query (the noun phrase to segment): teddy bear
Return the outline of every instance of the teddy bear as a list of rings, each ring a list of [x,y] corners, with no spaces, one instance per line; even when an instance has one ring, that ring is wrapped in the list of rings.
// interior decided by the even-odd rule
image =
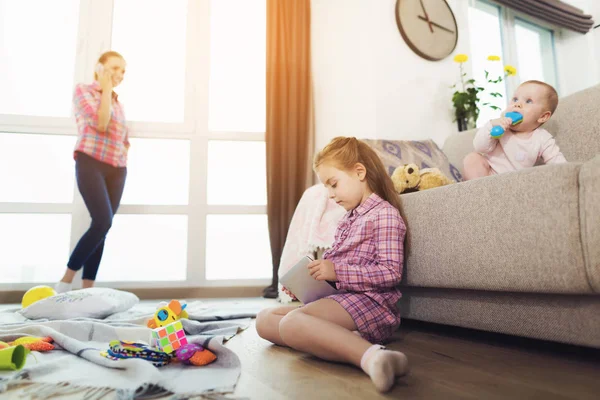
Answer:
[[[391,177],[396,191],[401,194],[415,192],[455,183],[455,181],[448,178],[437,168],[427,168],[420,170],[416,164],[409,164],[405,165],[401,165],[395,169]]]

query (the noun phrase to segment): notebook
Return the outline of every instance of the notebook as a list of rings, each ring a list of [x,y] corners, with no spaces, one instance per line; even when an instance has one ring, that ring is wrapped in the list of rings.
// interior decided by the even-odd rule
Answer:
[[[313,261],[309,256],[305,256],[286,273],[280,280],[281,283],[303,303],[306,304],[330,295],[339,293],[339,291],[326,281],[320,281],[316,280],[311,276],[307,267],[309,263]]]

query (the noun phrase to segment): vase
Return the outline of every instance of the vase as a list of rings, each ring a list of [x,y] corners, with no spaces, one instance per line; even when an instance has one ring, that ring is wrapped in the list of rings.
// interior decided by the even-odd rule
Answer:
[[[468,119],[466,118],[459,118],[461,117],[457,118],[458,130],[460,132],[468,130]]]
[[[461,117],[457,117],[458,131],[460,132],[468,130],[473,129],[477,126],[473,118],[465,117],[459,118]]]

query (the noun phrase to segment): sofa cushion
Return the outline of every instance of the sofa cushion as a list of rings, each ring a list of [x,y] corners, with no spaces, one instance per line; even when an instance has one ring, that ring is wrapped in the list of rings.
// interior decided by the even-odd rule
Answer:
[[[580,205],[581,233],[583,252],[589,280],[596,292],[600,293],[600,154],[593,159],[583,164],[579,175],[580,193]]]
[[[464,167],[463,160],[468,154],[474,151],[473,142],[477,129],[472,129],[466,131],[454,133],[447,138],[442,148],[443,153],[446,155],[450,163],[458,168],[464,174]]]
[[[407,264],[403,283],[410,286],[456,288],[499,291],[584,294],[593,292],[585,269],[581,242],[579,216],[579,176],[580,164],[569,163],[530,168],[514,173],[503,174],[402,196],[403,212],[407,227],[406,257]]]
[[[459,182],[463,180],[460,170],[455,166],[451,164],[446,156],[433,140],[411,141],[398,141],[382,140],[364,139],[363,141],[371,146],[379,156],[383,162],[390,176],[398,166],[412,163],[416,164],[419,168],[438,168],[445,175],[449,178]]]
[[[556,137],[556,141],[565,157],[568,161],[585,162],[600,153],[600,114],[597,107],[600,103],[600,84],[560,99],[555,115],[543,126]]]

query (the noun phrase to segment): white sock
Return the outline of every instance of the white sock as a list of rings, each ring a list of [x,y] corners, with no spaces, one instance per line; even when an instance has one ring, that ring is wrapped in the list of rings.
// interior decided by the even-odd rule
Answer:
[[[60,282],[57,283],[54,288],[58,295],[59,294],[68,292],[72,290],[72,283],[68,283],[60,281]]]
[[[361,367],[370,377],[377,389],[381,392],[385,392],[391,389],[397,376],[404,376],[408,371],[408,361],[404,353],[385,349],[385,347],[378,345],[372,345],[363,355],[361,361]]]

